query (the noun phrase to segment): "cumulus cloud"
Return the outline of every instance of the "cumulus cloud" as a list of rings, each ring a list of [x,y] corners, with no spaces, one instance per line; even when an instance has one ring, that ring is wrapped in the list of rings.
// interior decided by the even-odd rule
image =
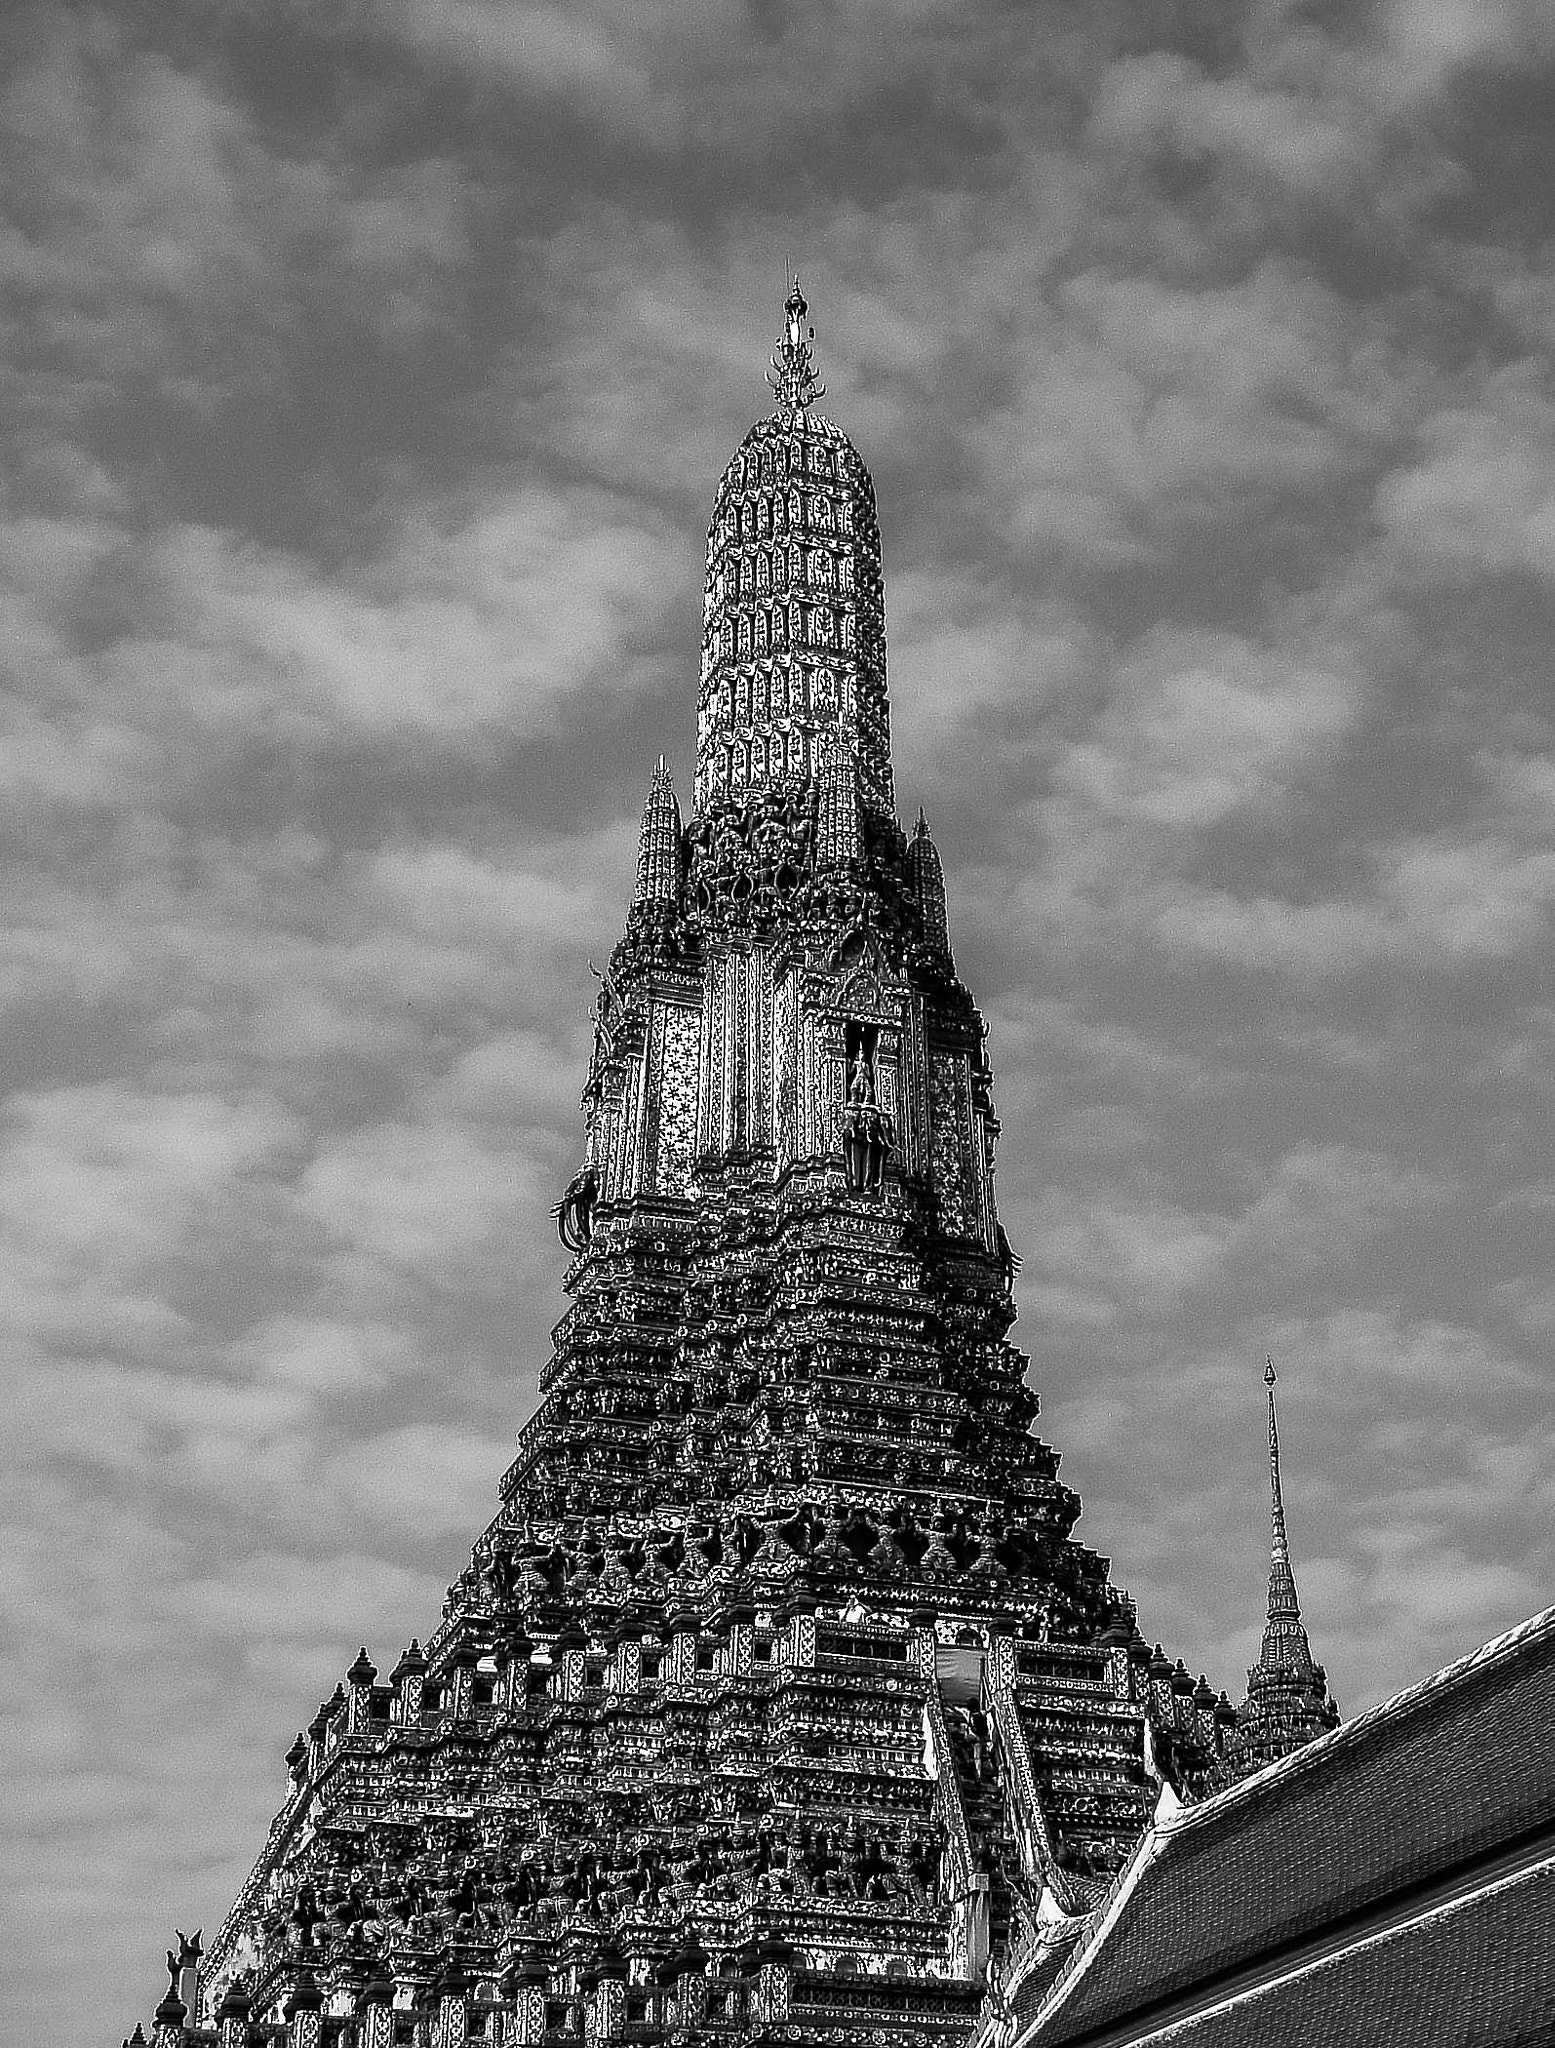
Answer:
[[[1482,5],[1470,0],[1391,0],[1382,17],[1384,48],[1401,88],[1412,93],[1433,94],[1444,90],[1466,69],[1506,70],[1543,64],[1555,59],[1555,33],[1547,11],[1534,0],[1488,0]]]
[[[624,0],[590,0],[582,7],[562,8],[546,0],[506,6],[497,0],[387,0],[378,15],[385,29],[424,57],[460,72],[500,77],[519,93],[630,141],[656,159],[708,148],[743,155],[781,143],[792,130],[816,128],[880,97],[904,99],[933,78],[946,111],[959,111],[962,94],[989,68],[990,46],[1015,48],[994,26],[969,41],[960,36],[957,13],[941,0],[909,0],[905,7],[867,0],[842,38],[825,6],[802,0],[725,15],[702,0],[673,0],[649,22]]]
[[[1012,748],[1027,755],[1040,743],[1048,711],[1095,669],[1097,654],[1094,637],[1082,620],[1054,605],[1025,605],[1001,583],[967,571],[951,572],[923,566],[893,579],[889,596],[893,754],[899,783],[923,790],[929,799],[958,780],[984,781],[990,756]]]
[[[1472,405],[1448,407],[1422,423],[1412,461],[1388,473],[1378,486],[1374,505],[1377,521],[1406,569],[1419,576],[1472,582],[1476,577],[1520,574],[1548,580],[1555,560],[1555,412],[1529,365],[1516,365],[1484,381]]]
[[[1353,679],[1305,666],[1230,637],[1155,634],[1138,645],[1117,673],[1112,701],[1093,732],[1070,747],[1058,770],[1061,782],[1088,809],[1183,833],[1201,832],[1240,808],[1253,808],[1265,815],[1289,800],[1293,778],[1338,741],[1355,719],[1357,689]]]
[[[1284,184],[1311,198],[1346,192],[1375,158],[1379,138],[1341,82],[1336,51],[1311,34],[1280,44],[1258,65],[1213,78],[1201,64],[1178,52],[1161,50],[1121,58],[1100,80],[1091,116],[1091,135],[1104,146],[1201,162],[1211,160]]]

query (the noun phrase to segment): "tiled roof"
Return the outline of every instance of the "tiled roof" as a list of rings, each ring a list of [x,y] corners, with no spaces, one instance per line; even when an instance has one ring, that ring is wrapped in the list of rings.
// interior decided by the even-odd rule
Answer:
[[[1151,1830],[1042,2007],[1031,2048],[1102,2038],[1120,2018],[1173,2007],[1191,1989],[1199,2006],[1214,2004],[1214,1986],[1348,1921],[1359,1936],[1384,1903],[1555,1826],[1555,1608],[1445,1671],[1223,1793]]]
[[[1190,2018],[1143,2032],[1128,2027],[1125,2038],[1148,2048],[1385,2048],[1439,2048],[1547,2048],[1555,2039],[1555,1861],[1546,1861],[1495,1886],[1266,1982]]]
[[[1086,1922],[1078,1917],[1048,1931],[1045,1938],[1035,1942],[1006,1983],[1009,1988],[1009,2007],[1018,2031],[1031,2018],[1069,1960],[1075,1942],[1084,1932]]]

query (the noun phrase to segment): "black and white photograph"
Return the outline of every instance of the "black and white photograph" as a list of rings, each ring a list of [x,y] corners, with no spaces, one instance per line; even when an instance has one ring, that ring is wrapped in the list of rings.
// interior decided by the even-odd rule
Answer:
[[[0,11],[0,884],[0,1382],[9,1470],[0,1505],[0,2013],[7,2038],[79,2048],[1549,2048],[1555,2024],[1555,14],[1542,0],[14,0]]]

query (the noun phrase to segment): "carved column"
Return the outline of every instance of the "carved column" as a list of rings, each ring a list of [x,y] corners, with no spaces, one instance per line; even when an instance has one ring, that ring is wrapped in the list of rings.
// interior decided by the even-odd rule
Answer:
[[[416,1726],[420,1721],[427,1662],[414,1638],[399,1660],[390,1679],[395,1691],[391,1717],[397,1725]]]
[[[358,2001],[358,2048],[392,2048],[394,2027],[393,2016],[394,1986],[386,1976],[376,1973],[364,1988]],[[224,2041],[221,2048],[228,2048]]]
[[[234,1979],[225,1992],[216,2013],[218,2048],[246,2048],[250,2011],[251,2007],[244,1979],[240,1977]],[[363,2043],[363,2048],[372,2048],[372,2044]]]
[[[286,2036],[286,2048],[321,2048],[323,1997],[310,1971],[303,1969],[289,2001],[289,2024]]]
[[[531,2048],[542,2040],[545,2030],[549,1973],[543,1965],[529,1964],[520,1971],[516,1988],[511,2026],[513,2040],[523,2048]]]
[[[370,1725],[371,1692],[377,1673],[364,1645],[346,1675],[347,1731],[353,1734],[365,1732]]]
[[[433,2048],[463,2048],[468,2035],[468,2007],[463,1980],[453,1981],[446,1975],[439,1995],[432,2037]]]

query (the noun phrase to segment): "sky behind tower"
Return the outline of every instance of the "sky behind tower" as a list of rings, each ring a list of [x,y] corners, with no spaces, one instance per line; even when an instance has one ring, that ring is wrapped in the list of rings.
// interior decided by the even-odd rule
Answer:
[[[533,1399],[565,1263],[546,1211],[577,1162],[592,977],[621,927],[650,767],[662,748],[689,798],[706,514],[721,465],[759,413],[790,260],[802,269],[830,413],[870,463],[881,503],[898,804],[926,809],[946,863],[957,964],[988,1015],[1002,1136],[998,1182],[1042,1422],[1147,1633],[1238,1697],[1260,1632],[1268,1558],[1262,1359],[1277,1359],[1291,1551],[1314,1648],[1351,1713],[1550,1601],[1555,1580],[1555,1433],[1550,1413],[1555,844],[1555,18],[1540,0],[1316,4],[751,0],[126,0],[102,7],[22,2],[0,24],[5,884],[0,1150],[7,1436],[0,1685],[0,2011],[45,2048],[116,2039],[154,2004],[171,1927],[219,1919],[285,1790],[282,1753],[365,1639],[383,1667],[436,1617]]]

